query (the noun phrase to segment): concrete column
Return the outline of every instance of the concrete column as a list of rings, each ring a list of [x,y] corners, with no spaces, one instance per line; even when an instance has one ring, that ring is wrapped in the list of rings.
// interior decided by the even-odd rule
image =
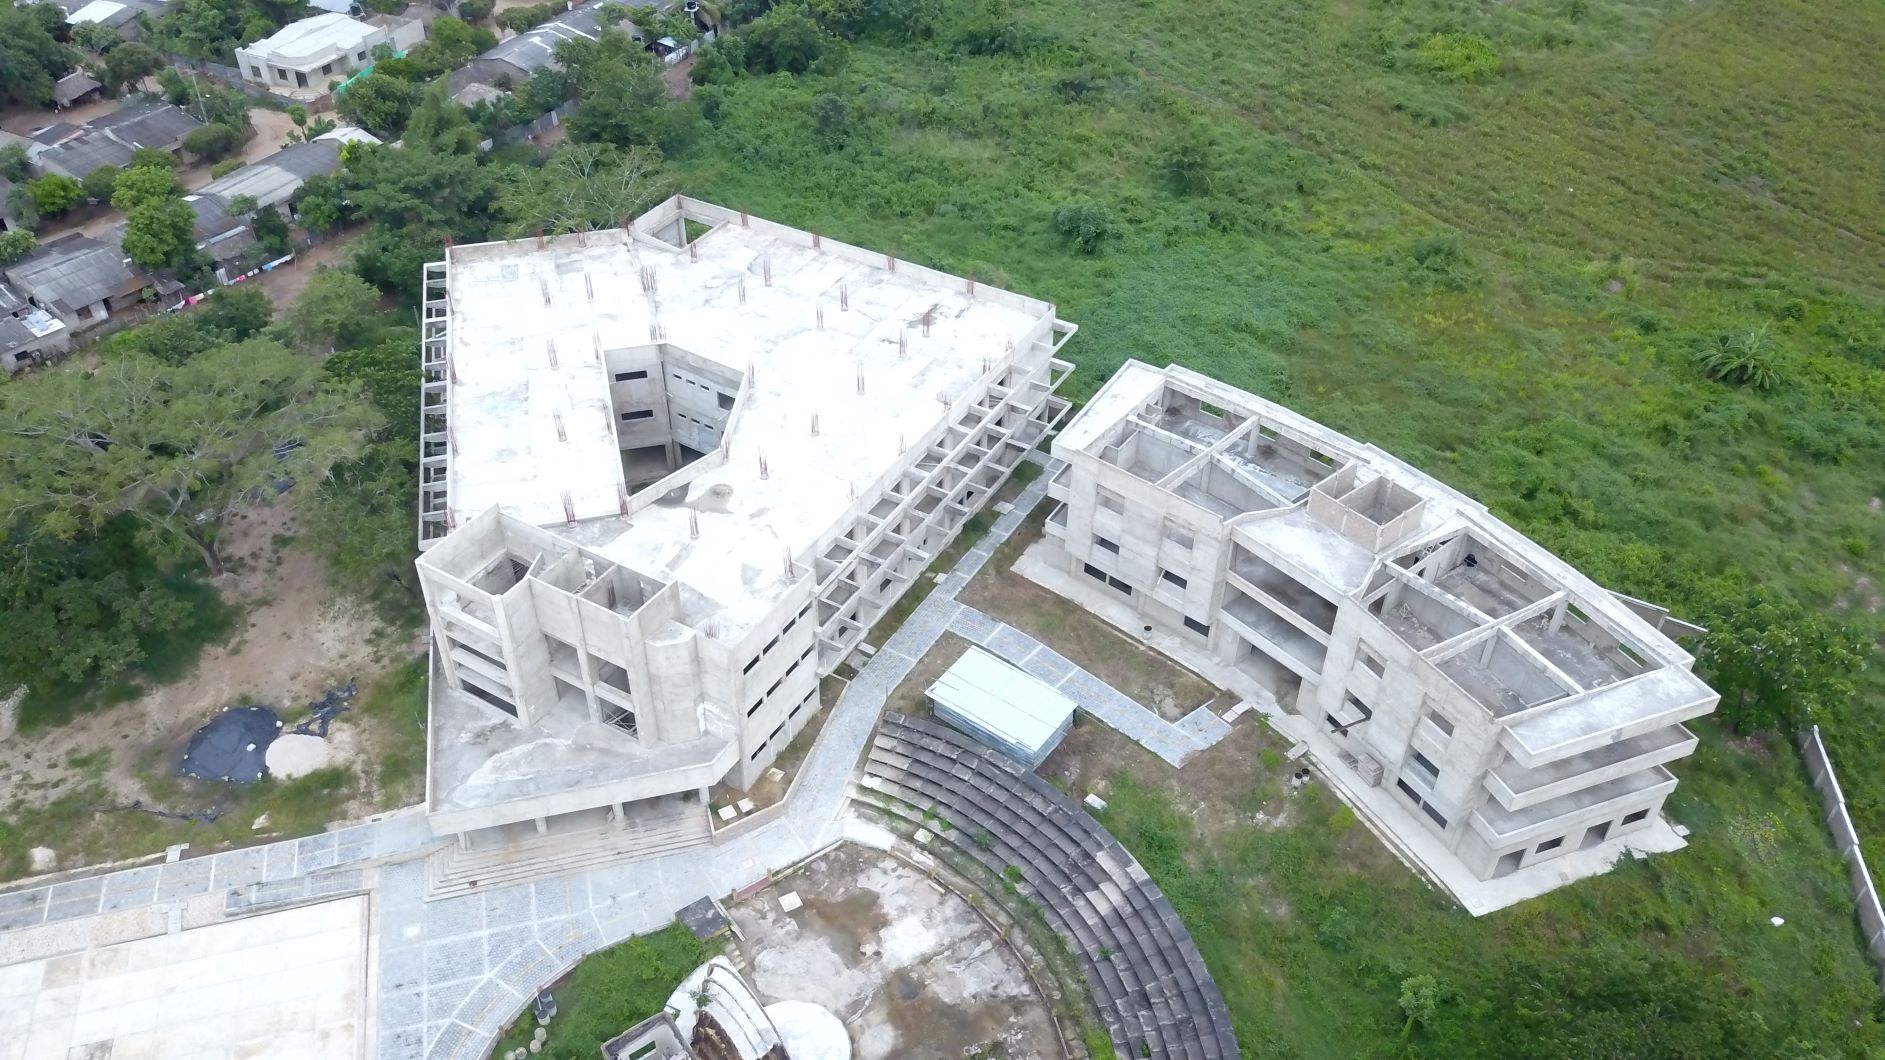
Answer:
[[[470,852],[472,849],[470,834],[466,832],[458,832],[455,836],[460,852]]]
[[[546,818],[540,817],[533,819],[536,831],[540,835],[547,835],[549,831]]]

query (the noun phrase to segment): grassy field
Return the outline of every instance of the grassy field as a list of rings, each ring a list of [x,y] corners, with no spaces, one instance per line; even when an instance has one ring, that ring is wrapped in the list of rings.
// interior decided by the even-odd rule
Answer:
[[[584,958],[568,976],[550,988],[558,1003],[558,1014],[549,1025],[549,1035],[540,1054],[545,1057],[587,1060],[596,1055],[600,1044],[660,1010],[682,979],[712,955],[686,927],[677,922],[650,934],[636,937]],[[537,1024],[528,1010],[500,1036],[493,1053],[499,1056],[528,1044]]]
[[[859,43],[836,72],[740,79],[724,88],[713,126],[680,165],[687,192],[1055,301],[1078,324],[1072,396],[1088,394],[1125,358],[1183,363],[1276,398],[1434,472],[1613,588],[1684,607],[1713,579],[1744,578],[1881,635],[1885,544],[1885,195],[1885,97],[1866,91],[1885,43],[1885,9],[1874,3],[1403,0],[1178,4],[1169,0],[946,0],[935,37],[913,44]],[[1879,1051],[1878,1005],[1842,885],[1795,754],[1784,742],[1745,745],[1706,725],[1703,752],[1684,764],[1673,815],[1697,831],[1693,847],[1480,921],[1464,919],[1399,872],[1366,872],[1367,844],[1306,825],[1188,854],[1168,806],[1121,807],[1125,837],[1183,897],[1253,1055],[1869,1055]],[[1874,719],[1885,676],[1874,666],[1853,701],[1821,718],[1875,862],[1885,864],[1885,728]],[[1693,350],[1712,335],[1756,329],[1772,337],[1775,387],[1724,386],[1699,370]],[[1404,1034],[1403,982],[1432,974],[1444,999]],[[1664,1023],[1678,1029],[1645,1044],[1629,1031]]]

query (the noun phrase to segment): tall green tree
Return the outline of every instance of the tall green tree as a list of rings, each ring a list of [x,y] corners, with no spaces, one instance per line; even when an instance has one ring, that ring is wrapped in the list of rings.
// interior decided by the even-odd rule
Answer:
[[[384,139],[398,138],[419,99],[420,89],[411,82],[390,76],[376,68],[372,73],[354,82],[337,98],[336,107],[342,117]]]
[[[443,154],[476,155],[482,136],[468,118],[464,108],[450,99],[447,81],[441,77],[427,88],[406,126],[402,145],[408,150]]]
[[[552,234],[617,227],[624,218],[636,216],[672,192],[672,181],[658,152],[638,147],[622,151],[606,144],[570,143],[557,150],[540,171],[517,167],[506,174],[497,205],[506,220],[504,231],[512,237],[530,235],[539,229]]]
[[[79,684],[113,677],[144,659],[144,644],[198,618],[202,602],[181,590],[174,579],[164,577],[137,541],[133,524],[120,520],[68,540],[34,532],[29,525],[16,526],[11,534],[2,534],[9,561],[0,565],[0,623],[9,633],[0,639],[0,685],[41,687],[51,683]]]
[[[128,213],[122,245],[125,255],[141,268],[148,270],[189,268],[197,260],[196,215],[191,206],[180,199],[170,198],[138,206]]]
[[[301,294],[280,316],[275,329],[287,343],[305,352],[329,353],[362,344],[372,338],[382,322],[374,315],[380,295],[371,285],[352,272],[339,269],[321,269],[311,278]]]
[[[128,214],[140,207],[177,197],[181,190],[173,173],[163,166],[133,166],[119,173],[113,185],[111,203],[117,209]]]
[[[346,172],[347,197],[360,216],[396,227],[422,226],[441,230],[461,239],[478,239],[488,235],[497,188],[494,174],[472,157],[362,145],[353,150]]]
[[[95,372],[64,371],[45,374],[0,394],[0,514],[31,521],[36,531],[71,541],[123,514],[138,520],[154,541],[196,549],[212,575],[224,571],[216,545],[225,520],[239,511],[271,503],[280,490],[297,483],[312,489],[336,462],[356,456],[379,419],[370,406],[327,380],[319,362],[260,339],[206,351],[175,367],[137,354],[113,357]]]
[[[1856,694],[1854,679],[1872,652],[1867,638],[1846,623],[1807,609],[1764,588],[1725,589],[1702,613],[1709,632],[1696,656],[1698,669],[1721,696],[1717,714],[1738,731],[1792,731],[1837,708]]]
[[[0,105],[47,106],[51,104],[54,82],[74,67],[75,54],[56,38],[56,30],[63,27],[64,14],[50,4],[0,5]]]

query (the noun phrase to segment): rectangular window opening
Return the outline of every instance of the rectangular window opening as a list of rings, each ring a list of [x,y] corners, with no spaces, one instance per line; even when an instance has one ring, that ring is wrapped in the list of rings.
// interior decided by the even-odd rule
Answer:
[[[1184,625],[1193,632],[1201,636],[1208,637],[1210,632],[1210,625],[1186,616],[1183,620]]]
[[[1181,589],[1187,588],[1188,580],[1168,569],[1163,569],[1160,574],[1161,579]]]

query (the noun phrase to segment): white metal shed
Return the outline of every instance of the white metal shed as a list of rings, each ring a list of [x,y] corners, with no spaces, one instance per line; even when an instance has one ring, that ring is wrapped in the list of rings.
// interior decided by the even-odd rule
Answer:
[[[979,648],[971,647],[926,691],[937,718],[1026,764],[1030,769],[1038,767],[1070,729],[1076,704],[1051,686]]]

